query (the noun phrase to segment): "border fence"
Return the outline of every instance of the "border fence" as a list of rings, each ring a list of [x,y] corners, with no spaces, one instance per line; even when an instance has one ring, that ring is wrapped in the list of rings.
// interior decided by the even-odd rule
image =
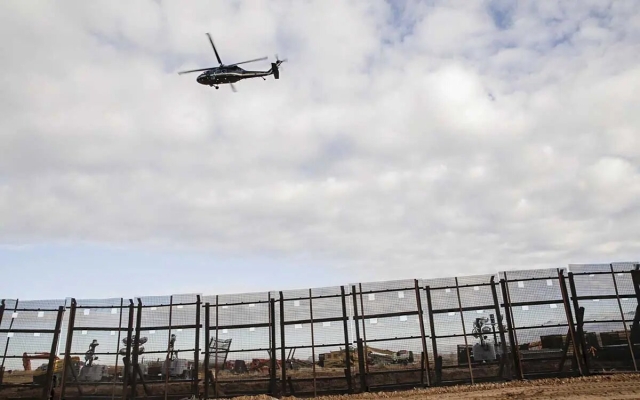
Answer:
[[[175,399],[190,397],[218,398],[262,394],[305,397],[540,378],[580,376],[621,372],[637,372],[640,354],[640,263],[570,265],[564,269],[516,270],[487,275],[350,284],[341,286],[287,291],[206,296],[193,294],[122,299],[74,299],[39,301],[3,300],[0,304],[0,398],[43,399],[131,399],[142,398]]]

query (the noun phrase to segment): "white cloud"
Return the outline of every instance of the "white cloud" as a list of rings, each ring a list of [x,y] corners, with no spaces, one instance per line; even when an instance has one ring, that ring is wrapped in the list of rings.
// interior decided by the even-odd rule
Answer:
[[[128,10],[108,2],[64,2],[56,6],[7,1],[0,6],[3,63],[0,67],[0,240],[9,247],[56,240],[207,248],[222,254],[279,254],[287,258],[304,254],[359,269],[365,280],[494,271],[500,268],[555,266],[573,262],[636,258],[640,243],[631,239],[638,224],[639,146],[638,4],[632,3],[533,3],[503,10],[501,29],[483,3],[453,2],[407,2],[405,13],[385,3],[344,2],[190,2],[136,2]],[[211,32],[225,63],[276,54],[289,58],[279,79],[241,81],[235,94],[223,85],[219,91],[196,84],[195,75],[177,76],[177,70],[217,65],[204,32]],[[268,69],[267,61],[246,68]]]

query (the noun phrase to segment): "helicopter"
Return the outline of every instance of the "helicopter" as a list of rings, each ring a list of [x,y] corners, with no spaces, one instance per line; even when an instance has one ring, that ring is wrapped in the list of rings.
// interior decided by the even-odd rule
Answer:
[[[243,79],[262,77],[266,81],[266,76],[273,75],[275,79],[279,79],[279,67],[287,59],[279,60],[276,53],[276,62],[271,64],[271,68],[266,71],[248,71],[238,67],[238,65],[248,63],[265,60],[269,57],[265,57],[226,65],[222,63],[221,59],[214,44],[210,34],[206,33],[220,66],[178,72],[179,75],[190,73],[204,71],[195,80],[202,85],[212,86],[219,90],[219,84],[228,84],[235,93],[237,90],[233,84]]]

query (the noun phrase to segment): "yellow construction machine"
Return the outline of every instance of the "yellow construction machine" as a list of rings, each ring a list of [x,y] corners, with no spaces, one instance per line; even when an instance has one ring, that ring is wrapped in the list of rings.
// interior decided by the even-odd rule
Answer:
[[[38,385],[42,385],[46,384],[46,377],[49,366],[45,364],[42,368],[40,368],[34,372],[33,377],[33,383]],[[64,359],[57,358],[54,360],[53,375],[56,379],[56,384],[60,384],[62,376],[64,369]],[[76,376],[78,376],[80,369],[80,357],[74,356],[70,357],[71,361],[71,367],[75,372]],[[72,377],[68,372],[66,378],[68,382]]]
[[[346,367],[345,350],[341,348],[337,351],[332,351],[328,353],[319,354],[319,358],[318,365],[324,368],[341,368]],[[358,356],[356,350],[350,346],[349,350],[350,356],[350,360],[352,364],[358,362]]]

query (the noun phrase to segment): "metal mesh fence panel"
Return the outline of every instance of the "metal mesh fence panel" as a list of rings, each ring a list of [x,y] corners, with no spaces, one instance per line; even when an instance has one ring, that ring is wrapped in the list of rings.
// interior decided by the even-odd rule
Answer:
[[[460,305],[462,309],[462,317],[464,321],[464,332],[467,338],[467,344],[469,351],[468,357],[464,348],[459,348],[457,353],[459,363],[466,365],[471,362],[471,375],[474,382],[487,381],[497,381],[511,378],[511,372],[510,367],[513,361],[509,343],[507,342],[508,332],[507,325],[504,320],[505,310],[502,304],[504,304],[496,275],[479,275],[458,278],[458,291],[460,295]]]
[[[280,377],[284,393],[298,395],[314,395],[320,393],[333,393],[348,390],[348,376],[344,357],[346,348],[344,311],[348,311],[348,292],[343,295],[341,286],[301,290],[292,290],[283,292],[278,304],[282,304],[278,317],[280,324],[278,331],[284,329],[285,344],[283,353],[281,339],[278,340],[278,347],[281,351],[280,360],[285,369],[284,378]],[[354,363],[350,363],[349,374],[354,373]],[[350,328],[347,323],[347,340],[350,334]],[[343,310],[343,296],[345,301]]]
[[[54,385],[53,380],[54,375],[60,371],[61,365],[57,354],[64,311],[65,300],[41,300],[33,301],[5,300],[2,304],[2,321],[0,325],[1,346],[0,383],[0,397],[4,396],[1,391],[7,390],[16,385],[26,385],[34,389],[25,393],[28,396],[40,397]]]
[[[42,398],[50,387],[63,393],[64,398],[78,399],[90,396],[121,398],[125,390],[130,397],[206,395],[219,398],[241,395],[308,396],[552,376],[572,376],[603,372],[636,371],[640,349],[640,266],[637,262],[606,264],[570,265],[567,270],[554,269],[509,271],[491,275],[365,283],[323,288],[213,296],[191,294],[134,298],[33,301],[4,300],[0,306],[0,397],[9,397],[17,385],[26,397]]]
[[[492,274],[459,278],[450,278],[427,280],[423,282],[426,286],[428,314],[431,330],[431,349],[434,360],[434,382],[439,383],[488,381],[510,379],[510,348],[506,338],[508,332],[504,323],[504,310],[498,284]]]
[[[574,336],[573,327],[569,322],[573,320],[567,316],[568,308],[563,293],[564,280],[559,277],[559,270],[548,269],[544,270],[504,272],[506,284],[505,288],[509,312],[512,318],[516,350],[515,359],[525,377],[546,376],[555,376],[563,374],[574,374],[581,370],[578,365],[576,349],[578,345]]]
[[[93,386],[95,393],[106,395],[120,395],[122,388],[118,379],[122,374],[122,358],[119,353],[120,343],[123,333],[126,335],[126,328],[128,317],[128,309],[125,304],[125,300],[120,298],[113,299],[71,299],[67,304],[67,314],[65,330],[65,340],[61,340],[60,353],[64,360],[71,368],[66,368],[64,372],[64,383],[61,389],[62,395],[66,398],[81,398],[83,392],[78,386]]]
[[[352,375],[354,371],[354,347],[349,343],[350,337],[348,292],[343,286],[316,288],[306,292],[305,298],[299,297],[300,292],[292,291],[282,292],[283,313],[278,315],[285,330],[285,358],[293,362],[288,364],[285,372],[287,382],[283,382],[285,393],[296,394],[340,393],[347,392],[352,385]],[[295,342],[289,339],[288,332],[293,332]],[[280,340],[277,347],[281,349],[282,344]]]
[[[272,361],[270,301],[271,297],[270,293],[250,293],[246,294],[216,296],[215,299],[205,296],[205,301],[209,302],[209,321],[208,364],[211,372],[209,384],[216,396],[227,396],[243,394],[251,394],[270,393],[270,375],[272,368]]]
[[[173,395],[180,394],[187,395],[193,392],[199,375],[200,335],[200,300],[199,295],[193,294],[180,295],[145,297],[136,299],[142,306],[138,307],[140,326],[136,326],[136,330],[140,335],[144,348],[144,352],[140,352],[138,363],[143,379],[146,383],[144,390],[150,394],[168,392]]]
[[[352,286],[353,296],[357,307],[354,311],[355,319],[358,325],[356,331],[364,361],[360,364],[365,376],[360,385],[365,385],[370,391],[382,387],[414,387],[425,386],[428,362],[426,345],[423,339],[424,328],[419,317],[418,297],[420,296],[420,289],[415,280],[402,280],[400,281],[365,283]]]
[[[282,297],[278,300],[278,305],[282,304],[282,314],[278,313],[280,323],[278,329],[279,334],[284,327],[285,344],[284,349],[285,358],[283,363],[281,350],[279,356],[280,366],[285,369],[285,376],[284,389],[293,394],[317,394],[317,377],[314,360],[317,360],[312,333],[313,320],[312,315],[313,295],[311,290],[291,290],[282,292]],[[277,348],[282,349],[282,344],[279,340]]]
[[[571,305],[575,315],[581,317],[575,319],[578,326],[577,330],[581,337],[581,346],[584,356],[586,367],[591,371],[632,371],[637,370],[636,358],[638,354],[634,354],[627,322],[624,316],[625,310],[618,286],[618,281],[624,281],[625,272],[629,277],[632,267],[622,272],[620,267],[617,272],[611,264],[593,264],[589,265],[570,265],[569,281],[571,286],[572,300]],[[631,295],[621,295],[626,299],[635,298],[635,294]],[[629,303],[624,301],[625,306]]]

